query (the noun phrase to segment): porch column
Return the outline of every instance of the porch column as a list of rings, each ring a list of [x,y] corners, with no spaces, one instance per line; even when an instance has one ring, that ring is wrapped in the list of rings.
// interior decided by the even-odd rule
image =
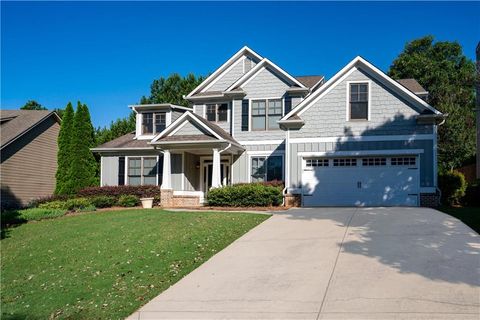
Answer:
[[[163,167],[162,180],[161,189],[172,189],[171,180],[171,155],[169,150],[164,150],[163,157]]]
[[[221,174],[220,157],[220,153],[218,149],[213,149],[213,160],[212,179],[212,188],[216,188],[221,187]]]

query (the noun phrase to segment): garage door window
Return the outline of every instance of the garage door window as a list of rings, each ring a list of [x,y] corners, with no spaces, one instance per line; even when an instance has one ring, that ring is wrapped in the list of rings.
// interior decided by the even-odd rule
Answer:
[[[414,157],[392,157],[391,160],[391,165],[394,166],[415,166],[416,164],[416,158]]]
[[[365,166],[386,166],[386,158],[366,158],[362,159],[362,165]]]
[[[353,158],[337,158],[333,159],[333,166],[336,167],[343,167],[348,166],[348,167],[357,165],[357,159]]]
[[[327,159],[306,159],[306,167],[325,167],[329,166],[329,160]]]
[[[251,157],[251,172],[252,182],[260,182],[277,180],[281,181],[283,174],[282,175],[283,167],[283,161],[281,156],[272,156],[268,157]]]

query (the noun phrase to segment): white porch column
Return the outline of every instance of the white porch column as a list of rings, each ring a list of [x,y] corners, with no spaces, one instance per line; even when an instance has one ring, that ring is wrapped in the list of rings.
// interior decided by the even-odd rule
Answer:
[[[171,180],[171,155],[169,150],[164,150],[163,157],[163,167],[162,180],[161,189],[172,189]]]
[[[222,187],[221,186],[221,174],[220,157],[220,153],[218,149],[213,149],[213,160],[212,179],[212,188]]]

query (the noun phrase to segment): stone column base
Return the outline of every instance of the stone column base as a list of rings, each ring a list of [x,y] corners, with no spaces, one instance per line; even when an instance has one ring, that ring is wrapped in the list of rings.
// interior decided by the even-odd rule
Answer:
[[[299,194],[288,194],[286,195],[285,196],[285,206],[288,207],[301,207],[301,195]]]
[[[171,207],[173,204],[173,190],[171,189],[161,189],[160,192],[160,205],[163,207]]]

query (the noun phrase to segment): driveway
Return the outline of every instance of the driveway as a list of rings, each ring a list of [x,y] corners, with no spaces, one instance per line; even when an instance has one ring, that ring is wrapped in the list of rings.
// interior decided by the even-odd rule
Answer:
[[[480,319],[480,237],[460,221],[436,210],[425,208],[314,208],[308,209],[294,209],[276,214],[239,239],[133,314],[129,319],[344,319]]]

